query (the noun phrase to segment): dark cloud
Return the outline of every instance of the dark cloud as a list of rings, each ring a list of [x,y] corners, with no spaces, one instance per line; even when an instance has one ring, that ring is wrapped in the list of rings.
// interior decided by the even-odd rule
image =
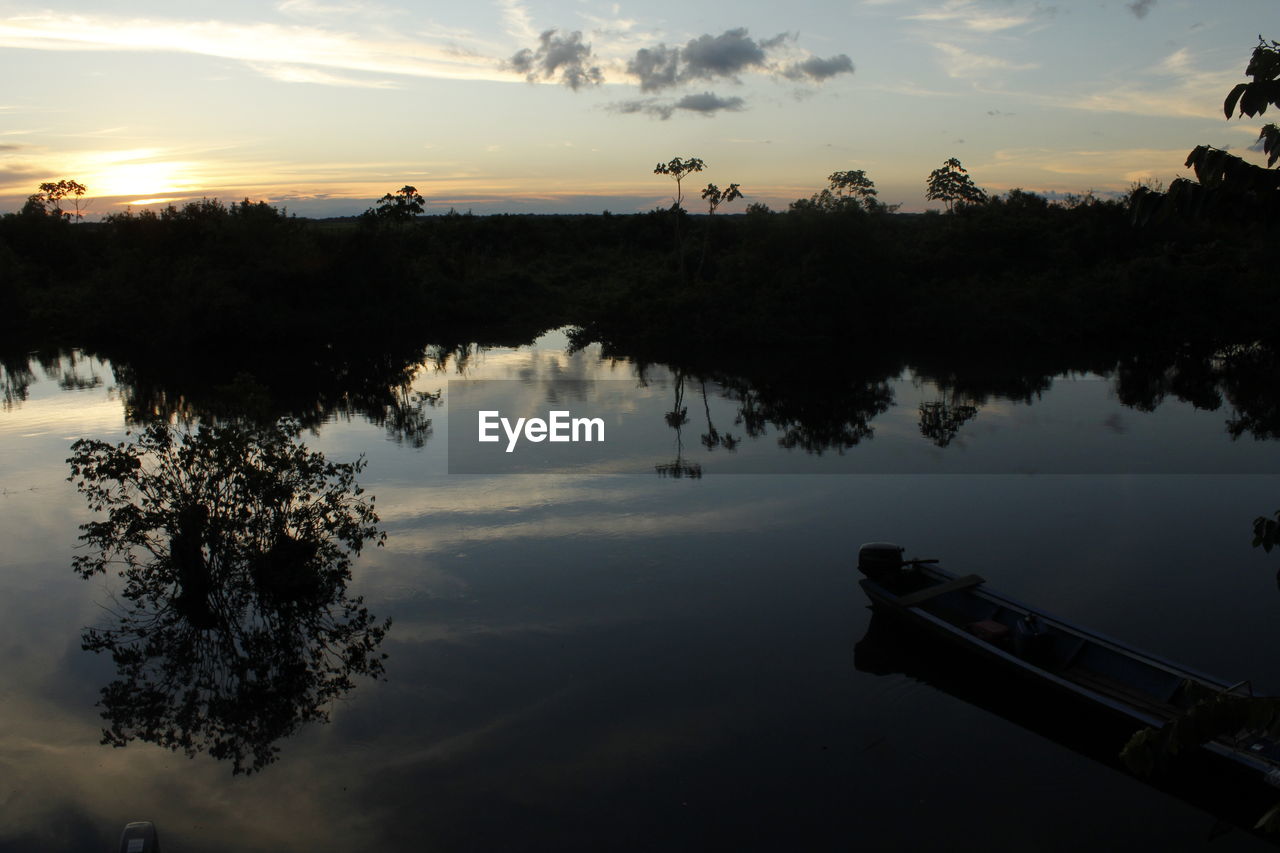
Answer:
[[[741,111],[745,106],[745,100],[739,97],[731,97],[723,98],[711,92],[705,92],[698,94],[689,94],[675,101],[655,98],[645,98],[615,103],[606,108],[611,112],[622,114],[644,114],[662,120],[669,120],[678,109],[709,116],[721,111]]]
[[[681,74],[683,80],[731,77],[744,70],[763,66],[766,59],[766,50],[748,36],[746,28],[737,28],[715,36],[705,34],[688,42],[682,52],[684,67]]]
[[[530,82],[535,82],[539,79],[557,79],[575,91],[584,86],[601,84],[605,80],[599,66],[589,64],[592,58],[591,46],[582,42],[582,33],[578,30],[562,36],[555,28],[542,32],[536,51],[525,48],[514,54],[506,64],[509,68],[525,75]]]
[[[628,63],[627,71],[640,79],[641,92],[656,91],[675,86],[677,82],[677,67],[680,53],[679,48],[668,48],[664,43],[655,48],[643,48],[637,51],[635,55]]]
[[[818,82],[836,74],[853,72],[853,63],[846,55],[840,55],[825,59],[815,57],[780,68],[770,60],[770,53],[795,40],[795,34],[785,33],[758,42],[749,36],[747,28],[729,29],[718,35],[705,34],[689,41],[682,47],[670,47],[661,43],[657,47],[640,49],[628,63],[628,72],[638,78],[642,92],[655,92],[693,81],[736,79],[738,74],[748,71],[759,71],[778,74],[789,79]]]
[[[0,144],[0,151],[13,151],[20,150],[27,147],[23,145],[10,143]]]
[[[853,73],[855,69],[852,60],[845,53],[827,58],[812,57],[803,61],[794,63],[784,68],[781,73],[786,78],[795,81],[811,80],[819,82],[842,73]]]
[[[1137,19],[1144,19],[1151,9],[1156,4],[1156,0],[1133,0],[1133,2],[1127,3],[1126,7]]]
[[[670,118],[675,108],[673,103],[654,98],[646,98],[614,103],[606,107],[608,111],[619,114],[646,114],[665,121]]]
[[[710,92],[686,95],[675,103],[675,108],[709,115],[722,110],[731,111],[741,111],[745,105],[744,99],[737,97],[722,98]]]

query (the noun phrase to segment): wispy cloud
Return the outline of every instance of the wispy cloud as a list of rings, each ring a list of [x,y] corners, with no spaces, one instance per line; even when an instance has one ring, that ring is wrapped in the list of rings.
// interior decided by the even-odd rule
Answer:
[[[366,78],[332,73],[318,68],[300,65],[284,65],[269,63],[249,63],[249,67],[265,76],[281,82],[314,84],[332,86],[383,89],[391,89],[400,88],[400,83],[391,80]]]
[[[906,20],[957,25],[963,29],[977,33],[994,33],[1027,25],[1035,20],[1034,14],[1014,13],[1007,5],[999,11],[994,11],[972,0],[948,0],[940,6],[923,12],[905,16]]]
[[[517,0],[497,0],[497,4],[501,11],[502,22],[504,31],[518,42],[524,43],[532,41],[538,37],[539,31],[534,25],[526,4]]]
[[[488,57],[472,56],[452,46],[434,45],[406,37],[373,38],[312,26],[141,18],[119,18],[101,15],[79,15],[48,12],[36,15],[12,16],[0,22],[0,47],[44,50],[145,51],[189,53],[249,62],[279,80],[282,68],[297,66],[386,75],[464,79],[509,80]],[[328,81],[335,85],[354,85],[350,78],[335,76]],[[297,79],[321,83],[320,77],[299,74]]]
[[[954,44],[945,42],[935,42],[931,45],[942,54],[942,62],[945,73],[954,78],[981,76],[992,72],[1035,69],[1039,66],[1035,63],[1022,63],[971,51]]]
[[[1078,192],[1083,188],[1102,190],[1124,190],[1130,183],[1155,177],[1165,179],[1182,171],[1187,149],[1133,148],[1115,150],[1023,148],[997,150],[991,163],[971,166],[971,171],[983,173],[989,188],[1001,189],[1032,184],[1034,188]]]
[[[1070,99],[1067,105],[1075,108],[1101,112],[1125,112],[1133,115],[1206,118],[1213,117],[1221,120],[1223,97],[1240,78],[1239,66],[1211,70],[1197,66],[1192,55],[1186,48],[1182,48],[1151,66],[1144,75],[1115,84],[1110,84]],[[1148,83],[1141,77],[1155,78]]]

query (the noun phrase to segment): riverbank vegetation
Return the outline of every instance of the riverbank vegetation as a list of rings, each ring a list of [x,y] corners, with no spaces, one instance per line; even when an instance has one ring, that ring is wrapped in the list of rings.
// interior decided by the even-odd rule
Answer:
[[[599,340],[646,349],[750,347],[762,343],[830,349],[915,336],[945,348],[960,346],[995,351],[1126,338],[1160,343],[1217,338],[1237,342],[1267,334],[1280,300],[1270,262],[1276,227],[1267,219],[1170,219],[1137,228],[1125,202],[1085,196],[1056,201],[1016,190],[976,204],[957,204],[953,214],[893,214],[883,206],[799,204],[783,214],[756,208],[744,215],[695,216],[678,209],[631,215],[376,217],[337,222],[296,219],[264,203],[201,201],[163,211],[117,214],[100,223],[72,224],[62,217],[13,213],[0,219],[0,324],[9,338],[112,349],[173,352],[225,342],[324,346],[406,332],[461,340],[517,327],[577,325]]]

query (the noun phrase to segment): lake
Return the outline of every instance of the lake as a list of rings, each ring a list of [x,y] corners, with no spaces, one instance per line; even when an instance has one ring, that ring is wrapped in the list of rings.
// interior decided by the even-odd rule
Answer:
[[[861,542],[889,540],[962,573],[978,570],[999,590],[1145,650],[1267,693],[1280,693],[1280,557],[1251,547],[1253,518],[1280,508],[1280,448],[1269,390],[1250,351],[1037,375],[887,365],[862,372],[847,364],[790,367],[770,377],[638,363],[553,330],[527,346],[426,348],[419,359],[305,389],[276,408],[250,377],[182,388],[180,364],[153,381],[142,369],[72,352],[4,362],[0,442],[0,850],[108,850],[128,820],[154,820],[167,850],[814,849],[1252,849],[1264,842],[1051,736],[937,675],[865,666],[871,614],[854,563]],[[365,546],[333,601],[356,598],[386,630],[383,679],[360,677],[325,705],[331,719],[289,726],[290,736],[263,740],[272,759],[245,775],[203,749],[193,758],[138,738],[122,749],[102,744],[101,691],[122,678],[118,661],[82,648],[86,630],[118,628],[125,583],[112,573],[83,579],[72,570],[82,524],[96,518],[68,476],[72,442],[85,438],[117,443],[149,421],[237,423],[238,409],[292,414],[304,444],[333,462],[367,461],[357,481],[375,499],[386,547]],[[478,444],[473,411],[529,418],[563,410],[603,420],[602,444]],[[221,711],[238,731],[273,731],[250,704],[232,702]]]

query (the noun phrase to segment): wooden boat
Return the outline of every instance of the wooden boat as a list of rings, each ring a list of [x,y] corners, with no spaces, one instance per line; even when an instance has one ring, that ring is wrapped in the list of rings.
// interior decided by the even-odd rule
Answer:
[[[875,607],[994,664],[1011,677],[1031,679],[1060,694],[1084,700],[1141,726],[1160,728],[1202,700],[1218,694],[1250,695],[1248,682],[1231,684],[1132,648],[1004,596],[986,587],[984,578],[972,574],[959,577],[938,567],[935,560],[904,560],[902,547],[888,543],[869,543],[859,550],[859,568],[866,577],[860,583]],[[1231,736],[1217,738],[1204,745],[1208,751],[1262,778],[1267,783],[1280,788],[1280,744],[1262,732],[1242,730]]]

